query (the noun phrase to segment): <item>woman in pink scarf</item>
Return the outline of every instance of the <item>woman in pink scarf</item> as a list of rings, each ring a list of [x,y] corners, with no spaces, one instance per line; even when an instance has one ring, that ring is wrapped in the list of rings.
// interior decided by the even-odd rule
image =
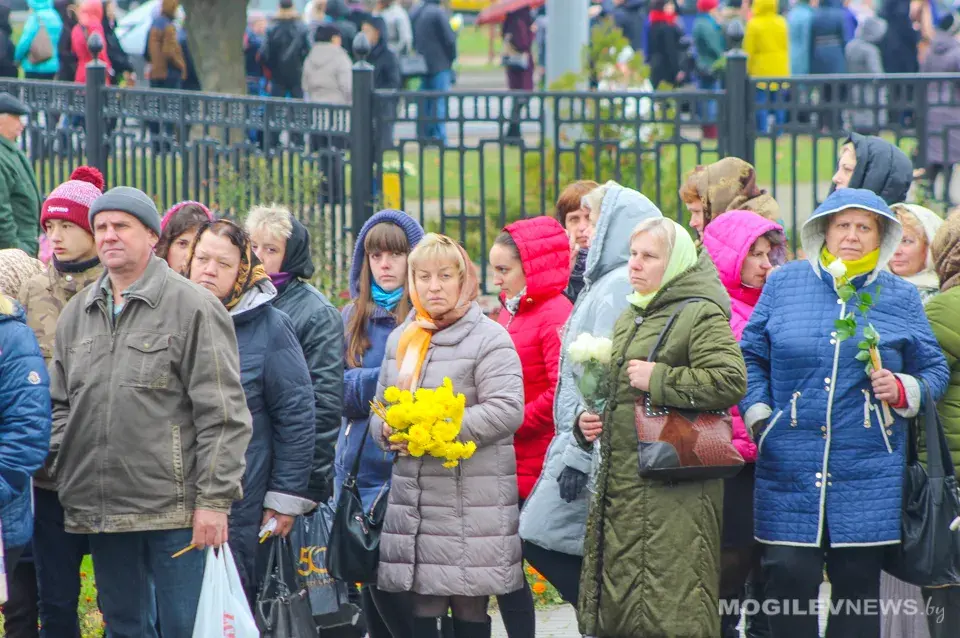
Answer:
[[[770,272],[786,260],[786,242],[782,226],[751,211],[735,210],[716,216],[703,232],[703,245],[715,263],[721,280],[731,299],[731,329],[738,342],[759,299]],[[723,524],[720,599],[742,598],[752,568],[754,590],[749,597],[763,600],[757,591],[759,575],[759,555],[753,532],[753,504],[754,466],[758,450],[750,437],[736,407],[732,411],[734,444],[747,463],[739,475],[725,482]],[[735,627],[740,618],[730,615],[722,618],[724,630]],[[765,618],[758,615],[749,617],[748,623],[764,623]]]

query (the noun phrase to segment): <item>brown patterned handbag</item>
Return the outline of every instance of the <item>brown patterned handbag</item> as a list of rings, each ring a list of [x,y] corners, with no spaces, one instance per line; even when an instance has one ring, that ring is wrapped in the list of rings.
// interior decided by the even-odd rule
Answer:
[[[736,475],[744,465],[744,459],[732,443],[732,422],[728,411],[704,411],[652,405],[650,395],[646,392],[635,404],[635,422],[638,440],[638,463],[640,476],[670,482],[729,478]],[[702,298],[693,298],[682,301],[672,314],[651,349],[648,359],[652,363],[665,337],[686,305],[696,300],[710,301]]]

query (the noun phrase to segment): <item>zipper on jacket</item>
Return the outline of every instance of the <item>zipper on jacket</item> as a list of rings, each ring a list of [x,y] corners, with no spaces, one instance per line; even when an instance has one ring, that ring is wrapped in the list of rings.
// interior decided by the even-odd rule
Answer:
[[[463,504],[462,481],[462,465],[458,464],[456,470],[457,498],[457,516],[462,518],[463,514]]]
[[[875,414],[888,453],[892,454],[893,450],[889,438],[880,410],[874,405],[870,397],[870,391],[863,388],[864,400],[864,416],[865,420],[864,425],[867,428],[871,427],[870,422],[870,412]]]
[[[791,400],[791,421],[790,425],[795,428],[798,424],[797,405],[798,400],[803,394],[798,391],[793,393]]]

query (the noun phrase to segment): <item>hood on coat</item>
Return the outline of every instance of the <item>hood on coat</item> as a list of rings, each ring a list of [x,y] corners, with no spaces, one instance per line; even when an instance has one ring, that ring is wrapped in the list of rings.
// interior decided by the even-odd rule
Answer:
[[[936,269],[941,285],[940,290],[944,292],[960,284],[960,214],[955,213],[944,222],[937,234],[932,245],[932,251]]]
[[[931,46],[931,52],[936,55],[946,55],[957,49],[960,45],[955,36],[950,33],[938,30],[934,35]]]
[[[28,0],[27,4],[30,9],[34,11],[38,11],[49,10],[54,8],[54,0]]]
[[[712,258],[722,283],[730,295],[734,296],[744,288],[741,277],[743,263],[757,239],[766,233],[772,231],[783,231],[782,226],[751,211],[736,210],[724,213],[715,218],[704,230],[703,245]]]
[[[350,272],[349,285],[351,298],[356,299],[359,295],[359,281],[362,270],[362,265],[366,257],[364,246],[364,241],[370,229],[377,224],[384,222],[394,223],[404,231],[411,249],[418,244],[425,234],[423,229],[415,219],[403,211],[389,209],[378,212],[365,223],[356,237]]]
[[[214,221],[215,217],[214,215],[207,206],[200,202],[191,200],[187,200],[176,203],[164,213],[161,220],[161,229],[165,229],[170,220],[181,210],[188,205],[194,205],[199,207],[207,216],[210,221]]]
[[[243,314],[270,303],[277,297],[278,291],[270,279],[263,279],[255,284],[255,285],[242,295],[239,301],[233,308],[229,310],[229,314],[236,319]]]
[[[756,0],[752,5],[753,16],[756,17],[777,15],[778,4],[777,0]]]
[[[927,255],[924,270],[911,277],[904,278],[912,283],[925,285],[939,290],[939,282],[937,278],[932,251],[932,247],[937,233],[945,222],[941,217],[929,209],[919,205],[900,203],[890,207],[894,213],[906,213],[914,216],[920,223],[923,229],[927,245]]]
[[[543,216],[521,220],[507,226],[503,229],[510,234],[517,246],[526,280],[526,297],[537,301],[550,298],[562,293],[568,285],[570,276],[570,243],[565,231],[559,222],[552,217]]]
[[[662,217],[661,211],[646,197],[638,192],[615,183],[610,183],[601,203],[601,211],[588,255],[584,278],[588,286],[597,281],[606,274],[617,268],[626,264],[629,258],[629,238],[636,225],[648,218]]]
[[[296,278],[305,279],[310,279],[315,271],[311,256],[310,237],[308,229],[294,216],[290,215],[292,230],[291,235],[287,240],[284,257],[281,263],[281,271],[289,274]]]
[[[26,312],[16,299],[4,295],[0,295],[0,323],[11,321],[15,321],[26,325]]]
[[[886,34],[888,26],[886,20],[875,16],[867,16],[858,26],[856,32],[856,37],[866,42],[877,45],[882,41]]]
[[[715,303],[723,310],[725,316],[729,321],[731,314],[731,308],[730,299],[726,290],[720,280],[715,266],[707,250],[700,249],[697,263],[667,283],[665,287],[661,289],[647,307],[648,313],[656,309],[694,297],[707,299]]]
[[[0,295],[7,295],[14,298],[18,296],[24,283],[44,269],[43,263],[35,259],[19,248],[0,249]]]
[[[103,4],[101,0],[84,0],[80,5],[77,12],[78,20],[80,24],[89,28],[101,25],[103,18]]]
[[[878,265],[866,282],[870,284],[881,270],[885,269],[902,239],[902,227],[895,214],[879,196],[873,192],[865,189],[846,188],[838,190],[829,195],[804,224],[801,233],[801,241],[802,247],[815,271],[819,277],[820,271],[819,261],[821,250],[825,242],[825,236],[828,220],[834,214],[852,208],[857,208],[873,212],[883,219]]]
[[[304,62],[305,76],[311,77],[329,72],[330,69],[336,69],[343,61],[344,56],[349,63],[349,57],[343,47],[330,42],[317,42],[312,45],[310,52]]]
[[[866,136],[852,132],[845,143],[853,143],[857,160],[856,166],[848,187],[854,189],[867,189],[877,194],[889,205],[904,201],[909,190],[913,177],[913,168],[911,160],[902,150],[884,139],[874,136]],[[831,186],[831,192],[837,189]]]

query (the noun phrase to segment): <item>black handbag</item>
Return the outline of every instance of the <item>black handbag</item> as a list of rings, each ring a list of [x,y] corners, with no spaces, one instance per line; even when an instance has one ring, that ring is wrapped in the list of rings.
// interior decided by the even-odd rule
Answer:
[[[387,507],[386,490],[380,494],[369,512],[365,512],[357,484],[357,478],[363,451],[369,432],[369,419],[357,454],[349,474],[344,481],[339,497],[330,533],[326,564],[329,574],[334,578],[349,583],[376,583],[376,573],[379,560],[379,549],[380,535]]]
[[[960,584],[960,531],[951,531],[950,525],[960,513],[960,495],[953,465],[932,393],[927,385],[921,381],[924,392],[923,424],[928,457],[926,469],[921,463],[918,454],[915,427],[919,429],[920,417],[914,420],[908,437],[907,462],[904,478],[900,544],[891,548],[886,556],[884,570],[900,580],[922,587],[936,587]]]
[[[303,586],[294,569],[290,546],[286,538],[275,538],[270,549],[266,571],[256,603],[256,622],[263,638],[306,638],[316,636],[316,628],[311,610],[308,590]]]

